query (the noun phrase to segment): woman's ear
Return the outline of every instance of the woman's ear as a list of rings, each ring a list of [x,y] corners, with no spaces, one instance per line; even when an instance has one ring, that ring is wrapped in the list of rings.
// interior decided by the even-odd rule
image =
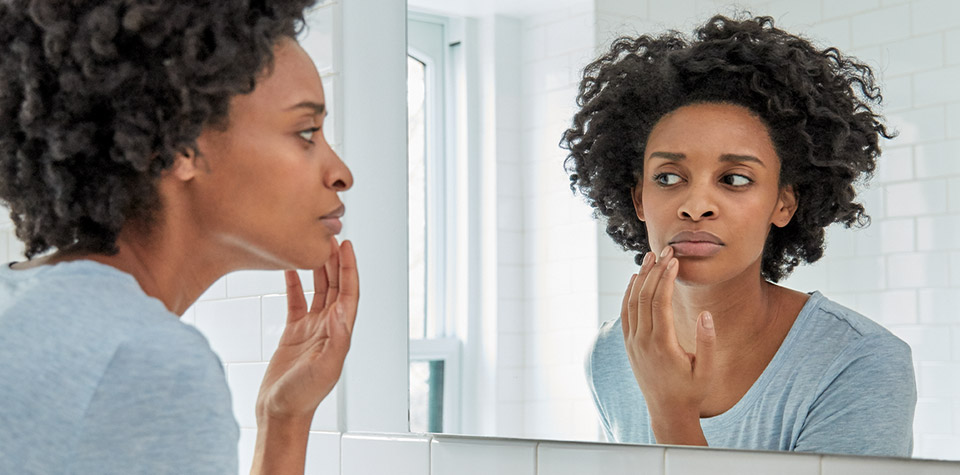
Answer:
[[[785,227],[791,220],[796,211],[798,204],[798,200],[792,185],[787,185],[780,188],[779,198],[777,203],[777,207],[772,218],[772,224],[781,228]]]
[[[199,162],[198,153],[196,148],[187,148],[175,155],[173,164],[168,171],[168,175],[175,179],[185,182],[193,179],[198,173]]]
[[[631,188],[631,194],[633,201],[634,207],[638,218],[641,222],[645,221],[642,202],[642,187],[639,185]]]

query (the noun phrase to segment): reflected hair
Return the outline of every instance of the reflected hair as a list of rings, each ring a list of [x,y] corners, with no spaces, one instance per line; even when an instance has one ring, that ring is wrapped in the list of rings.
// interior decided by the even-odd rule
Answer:
[[[748,108],[765,123],[781,165],[780,186],[792,186],[799,204],[791,223],[782,228],[772,226],[763,250],[761,272],[764,279],[777,283],[799,264],[816,262],[824,253],[825,228],[835,222],[849,227],[869,225],[869,216],[856,200],[855,183],[868,181],[875,169],[880,138],[891,138],[878,111],[882,98],[870,67],[832,48],[818,49],[808,40],[775,27],[771,17],[735,19],[717,15],[698,28],[690,39],[673,30],[657,36],[621,37],[612,42],[611,49],[584,68],[577,99],[578,110],[559,144],[569,152],[564,164],[574,192],[579,192],[594,209],[595,216],[606,221],[606,231],[624,250],[635,251],[637,265],[650,247],[645,224],[637,218],[630,191],[642,176],[646,142],[652,129],[665,115],[685,105],[701,103],[730,103]]]
[[[0,2],[0,170],[0,200],[9,208],[17,237],[25,243],[27,258],[55,249],[91,253],[115,254],[117,237],[125,224],[152,225],[160,205],[156,182],[163,171],[170,168],[178,154],[196,151],[196,140],[205,126],[225,128],[230,98],[253,91],[257,77],[272,66],[274,45],[283,37],[294,37],[303,24],[303,11],[313,0],[222,0],[203,2],[136,0],[7,0]]]

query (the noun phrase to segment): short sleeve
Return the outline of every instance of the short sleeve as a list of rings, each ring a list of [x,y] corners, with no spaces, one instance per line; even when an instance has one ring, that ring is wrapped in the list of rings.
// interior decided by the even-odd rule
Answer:
[[[585,356],[584,365],[585,379],[594,403],[606,438],[608,442],[616,442],[613,432],[612,432],[609,420],[604,410],[597,392],[594,375],[594,357],[600,339],[599,334],[597,339],[589,348]]]
[[[73,457],[73,473],[236,474],[239,430],[233,416],[231,400],[221,364],[203,337],[194,330],[176,322],[179,327],[130,340],[118,348],[92,398],[82,422],[78,446]]]
[[[817,396],[804,421],[795,450],[809,452],[893,456],[911,456],[913,441],[912,430],[917,394],[911,351],[908,345],[891,334],[884,333],[866,336],[840,355],[828,370],[820,384]]]

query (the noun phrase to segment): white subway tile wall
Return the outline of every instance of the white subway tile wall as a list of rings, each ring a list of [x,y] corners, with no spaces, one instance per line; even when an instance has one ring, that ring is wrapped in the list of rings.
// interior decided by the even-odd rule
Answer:
[[[665,457],[665,475],[706,474],[747,474],[810,475],[818,475],[820,471],[820,457],[798,454],[788,454],[768,452],[750,452],[730,450],[726,451],[707,451],[695,449],[675,447],[667,447]]]
[[[604,475],[620,473],[629,473],[639,475],[663,473],[665,448],[661,446],[636,446],[620,447],[608,445],[549,442],[541,442],[537,449],[537,475]]]
[[[562,164],[565,154],[557,145],[574,112],[579,70],[594,55],[594,14],[592,6],[553,9],[548,13],[523,18],[520,25],[523,94],[520,103],[520,165],[515,169],[522,174],[522,220],[516,224],[522,234],[507,236],[501,232],[501,238],[519,238],[522,277],[521,294],[499,295],[501,299],[521,299],[523,306],[518,317],[525,320],[522,343],[525,348],[521,379],[523,418],[522,436],[595,440],[598,435],[595,416],[582,376],[582,359],[596,326],[596,311],[598,299],[596,226],[581,199],[572,194]],[[646,11],[646,2],[620,2],[625,8]],[[498,183],[498,194],[503,195],[514,190]],[[501,259],[501,269],[511,269],[510,263]],[[497,245],[512,247],[502,239]],[[517,401],[509,401],[512,411]]]
[[[537,473],[536,449],[538,444],[532,441],[493,439],[467,439],[455,437],[434,436],[430,446],[430,472],[419,472],[434,475],[533,475]]]
[[[901,475],[905,474],[916,475],[954,475],[960,473],[960,466],[956,463],[932,461],[912,461],[893,459],[872,459],[860,457],[823,456],[821,466],[820,475]]]
[[[341,434],[338,432],[311,432],[308,442],[304,473],[308,475],[341,475]],[[241,470],[241,474],[246,473]]]
[[[403,475],[422,475],[431,473],[430,439],[425,437],[398,435],[368,435],[344,434],[340,440],[341,450],[340,475],[365,475],[380,474]]]
[[[311,475],[655,475],[679,475],[700,474],[723,475],[764,474],[806,475],[910,474],[927,475],[960,475],[960,464],[952,462],[812,454],[693,449],[671,446],[639,446],[583,442],[577,443],[495,438],[485,438],[423,434],[342,434],[334,432],[313,432],[308,445],[306,474]],[[252,449],[255,431],[244,429],[240,446]],[[252,456],[241,454],[240,474],[248,472]],[[939,436],[934,440],[942,445],[957,441],[949,437]]]

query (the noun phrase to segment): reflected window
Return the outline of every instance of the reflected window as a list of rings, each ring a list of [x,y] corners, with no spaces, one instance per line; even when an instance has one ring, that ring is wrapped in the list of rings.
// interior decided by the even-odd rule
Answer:
[[[408,106],[408,137],[409,293],[408,297],[410,352],[410,431],[415,432],[449,432],[459,430],[460,380],[460,344],[454,328],[453,301],[452,262],[455,224],[449,217],[454,205],[447,179],[455,166],[450,156],[453,140],[447,137],[452,121],[445,119],[448,115],[446,96],[454,89],[447,86],[448,68],[451,47],[446,40],[447,21],[443,18],[425,15],[412,15],[408,20],[407,94]]]
[[[426,85],[425,78],[426,64],[409,55],[407,59],[408,83],[408,189],[409,243],[408,262],[410,287],[409,292],[409,339],[427,338],[426,287],[426,195],[425,164],[426,158],[425,141],[426,137],[425,114]]]

